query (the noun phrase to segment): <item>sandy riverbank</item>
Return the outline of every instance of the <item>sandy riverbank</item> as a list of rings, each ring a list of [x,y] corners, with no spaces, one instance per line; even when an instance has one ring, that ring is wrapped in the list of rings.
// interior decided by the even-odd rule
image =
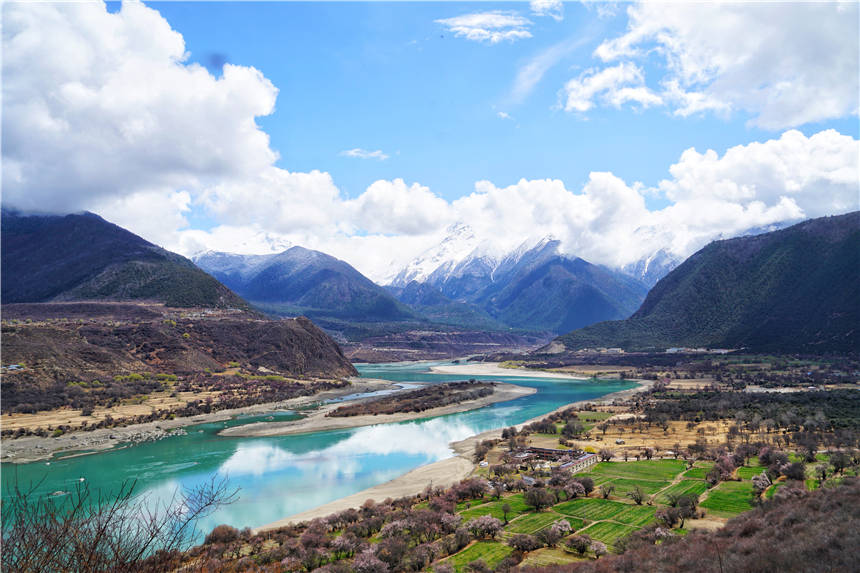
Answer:
[[[0,457],[4,463],[26,463],[50,459],[54,454],[86,450],[90,454],[130,444],[169,438],[172,431],[182,427],[205,423],[225,421],[237,415],[260,414],[273,411],[294,409],[323,401],[356,393],[372,392],[394,388],[398,385],[389,381],[358,378],[352,378],[349,386],[322,392],[314,395],[295,398],[279,402],[260,404],[190,417],[185,417],[112,428],[95,430],[90,432],[73,432],[56,438],[31,436],[14,439],[3,439],[0,443]]]
[[[344,404],[340,403],[326,405],[311,413],[304,419],[284,422],[261,422],[228,428],[218,433],[223,436],[246,437],[262,437],[309,433],[415,420],[474,410],[494,403],[507,401],[535,393],[536,389],[498,382],[491,395],[477,399],[423,411],[391,414],[367,415],[344,417],[329,417],[325,415]]]
[[[529,377],[554,378],[584,380],[588,379],[587,377],[561,373],[538,370],[531,370],[523,368],[502,368],[498,362],[489,362],[485,363],[475,363],[457,364],[438,366],[434,366],[430,368],[432,372],[440,374],[450,374],[473,377],[488,376]]]
[[[273,529],[322,517],[351,508],[357,508],[369,499],[380,501],[389,498],[395,498],[418,494],[429,485],[447,487],[469,476],[477,466],[473,460],[475,448],[483,440],[501,438],[502,429],[488,431],[450,444],[455,456],[417,468],[395,479],[323,505],[257,528],[255,532]],[[554,413],[562,411],[578,404],[610,404],[616,400],[625,400],[637,393],[649,390],[654,381],[636,379],[639,386],[605,395],[599,398],[568,403],[554,410],[528,420],[515,426],[519,429]],[[540,371],[533,371],[522,376],[544,376],[550,374]],[[457,374],[470,374],[458,370]],[[484,366],[475,364],[462,366]],[[483,371],[483,375],[488,375],[488,371]]]

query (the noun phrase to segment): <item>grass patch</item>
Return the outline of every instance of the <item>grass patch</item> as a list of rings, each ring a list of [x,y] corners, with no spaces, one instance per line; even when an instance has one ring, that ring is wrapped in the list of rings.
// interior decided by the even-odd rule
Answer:
[[[689,493],[693,493],[697,495],[703,494],[707,489],[707,485],[704,481],[688,479],[684,479],[679,482],[665,489],[658,498],[659,503],[668,503],[668,494],[684,495]]]
[[[474,506],[459,513],[465,519],[469,519],[483,515],[490,515],[504,521],[504,515],[501,508],[506,503],[510,505],[511,509],[507,516],[509,521],[510,520],[520,515],[531,511],[531,507],[526,504],[523,498],[523,494],[518,493],[496,501]]]
[[[765,499],[771,499],[778,489],[784,485],[785,485],[785,482],[777,482],[770,487],[765,493]]]
[[[584,560],[584,558],[577,557],[573,554],[557,548],[543,548],[529,553],[522,562],[520,566],[537,567],[542,567],[546,566],[566,564]]]
[[[720,517],[732,517],[753,508],[751,504],[752,494],[752,483],[743,481],[741,482],[723,482],[711,490],[707,499],[701,502],[700,506],[708,509],[710,514]]]
[[[482,541],[471,545],[458,553],[445,560],[452,565],[458,573],[465,571],[468,564],[476,560],[481,559],[492,569],[512,552],[512,548],[503,543]]]
[[[508,525],[505,530],[511,533],[532,534],[542,529],[563,518],[561,515],[551,512],[544,513],[536,513],[525,515],[519,517]]]
[[[627,535],[640,528],[637,527],[611,522],[597,522],[579,533],[588,535],[592,538],[602,542],[610,548],[614,548],[614,544],[618,539]]]
[[[639,506],[631,505],[619,513],[612,517],[612,520],[632,526],[642,527],[650,523],[655,520],[656,508],[647,506]]]
[[[576,531],[586,526],[586,521],[580,518],[568,516],[563,517],[571,526],[571,531]]]
[[[608,500],[587,498],[589,499],[577,499],[560,503],[553,508],[556,512],[592,521],[607,519],[611,518],[625,510],[630,505],[622,503]]]
[[[616,487],[614,495],[619,496],[624,496],[638,485],[642,491],[649,495],[653,494],[668,486],[672,482],[666,481],[637,480],[628,478],[614,478],[609,481]]]
[[[750,479],[755,476],[760,474],[766,469],[760,466],[754,467],[743,466],[737,469],[737,474],[739,478],[746,479]]]
[[[681,460],[652,460],[650,461],[622,462],[601,462],[592,467],[591,474],[652,481],[670,481],[685,469],[686,463]]]
[[[686,471],[682,475],[683,478],[698,479],[704,480],[710,470],[714,464],[711,462],[697,462],[694,467]]]

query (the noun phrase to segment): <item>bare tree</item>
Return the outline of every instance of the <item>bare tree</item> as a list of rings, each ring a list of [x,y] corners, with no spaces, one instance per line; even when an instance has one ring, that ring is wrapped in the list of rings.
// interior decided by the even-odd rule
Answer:
[[[134,495],[136,481],[123,482],[116,493],[91,492],[87,485],[79,484],[75,491],[62,497],[42,496],[35,493],[38,484],[25,491],[16,484],[12,485],[3,506],[2,535],[2,570],[7,571],[81,571],[141,572],[160,569],[158,564],[169,558],[171,553],[186,548],[197,535],[196,523],[219,507],[235,500],[239,490],[228,490],[226,479],[213,478],[195,488],[176,492],[170,501],[161,504],[145,495]]]

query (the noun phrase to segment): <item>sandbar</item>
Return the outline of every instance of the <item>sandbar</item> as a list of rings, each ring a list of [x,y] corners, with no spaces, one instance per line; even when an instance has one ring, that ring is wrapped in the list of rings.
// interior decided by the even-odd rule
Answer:
[[[344,404],[340,403],[327,404],[300,420],[277,422],[261,422],[228,428],[218,433],[223,436],[244,437],[255,437],[278,436],[344,429],[390,423],[395,423],[434,417],[473,410],[495,403],[507,401],[535,393],[537,389],[504,383],[496,383],[493,394],[480,398],[418,412],[409,412],[390,414],[364,415],[345,417],[327,417],[326,414]]]

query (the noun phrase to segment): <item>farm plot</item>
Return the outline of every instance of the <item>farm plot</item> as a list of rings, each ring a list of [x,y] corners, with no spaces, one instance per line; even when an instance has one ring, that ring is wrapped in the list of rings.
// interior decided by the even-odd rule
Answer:
[[[605,543],[608,547],[612,548],[617,540],[639,529],[638,527],[611,522],[597,522],[579,533],[588,535],[592,538]]]
[[[508,525],[505,530],[511,533],[531,534],[537,532],[564,517],[553,512],[545,512],[543,513],[536,513],[525,515],[519,517]]]
[[[638,480],[661,481],[670,481],[686,467],[685,462],[681,460],[652,460],[650,461],[624,462],[601,462],[592,467],[591,473],[595,475],[604,475],[615,478],[626,478]]]
[[[612,517],[612,520],[629,525],[642,527],[650,523],[655,520],[656,508],[652,507],[631,505],[619,513]]]
[[[658,501],[662,503],[668,503],[668,495],[671,494],[680,495],[691,494],[702,495],[707,489],[707,485],[704,481],[688,479],[682,479],[681,481],[667,488],[661,492]]]
[[[587,499],[577,499],[564,502],[553,507],[556,512],[592,521],[609,519],[625,510],[631,505],[618,502],[600,499],[589,498]]]
[[[751,504],[752,494],[752,483],[747,481],[739,482],[723,482],[711,490],[708,495],[707,499],[701,502],[700,506],[708,509],[710,514],[720,517],[732,517],[753,508]]]
[[[565,564],[583,560],[583,558],[579,558],[570,553],[558,548],[544,548],[536,551],[530,552],[528,554],[521,564],[522,567],[541,567],[553,565]]]
[[[501,507],[506,504],[510,505],[511,509],[507,516],[508,521],[532,509],[526,504],[523,498],[523,494],[515,494],[510,496],[491,502],[469,508],[459,512],[464,519],[469,519],[483,515],[490,515],[499,519],[504,520],[504,514]]]
[[[737,474],[739,478],[746,479],[750,479],[755,476],[761,474],[766,468],[759,466],[744,466],[737,469]]]
[[[713,466],[713,463],[709,462],[697,462],[695,467],[688,470],[682,474],[682,478],[699,479],[704,480],[710,470]]]
[[[466,570],[469,563],[479,559],[483,560],[490,568],[493,568],[512,552],[512,548],[503,543],[491,542],[486,542],[482,541],[471,545],[458,553],[448,558],[446,562],[450,563],[455,569],[459,573]]]
[[[615,490],[614,495],[619,496],[624,496],[638,486],[648,495],[654,494],[669,485],[671,481],[655,481],[638,479],[622,478],[615,478],[607,481],[615,486]]]

